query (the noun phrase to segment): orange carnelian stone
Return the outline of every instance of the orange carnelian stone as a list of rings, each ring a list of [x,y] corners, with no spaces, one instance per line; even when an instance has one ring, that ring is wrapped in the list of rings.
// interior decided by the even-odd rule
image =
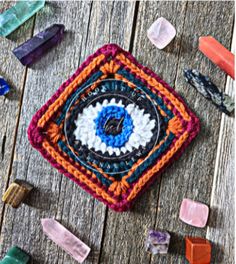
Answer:
[[[214,63],[218,66],[234,79],[235,78],[234,65],[234,54],[227,49],[213,37],[211,36],[203,36],[199,38],[199,50],[206,56]]]
[[[195,238],[191,237],[187,237],[185,238],[186,246],[186,257],[190,264],[210,264],[211,258],[211,245],[209,241],[205,239],[197,237]]]

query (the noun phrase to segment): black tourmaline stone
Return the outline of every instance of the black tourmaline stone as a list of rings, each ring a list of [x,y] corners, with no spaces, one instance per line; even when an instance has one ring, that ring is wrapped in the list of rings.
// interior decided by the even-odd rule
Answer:
[[[213,104],[217,106],[221,111],[229,115],[234,109],[234,100],[229,96],[225,94],[218,89],[215,84],[214,84],[210,81],[209,77],[203,75],[198,71],[194,69],[190,69],[186,70],[185,68],[184,72],[184,76],[187,82],[190,84],[200,93],[207,99],[213,102]]]

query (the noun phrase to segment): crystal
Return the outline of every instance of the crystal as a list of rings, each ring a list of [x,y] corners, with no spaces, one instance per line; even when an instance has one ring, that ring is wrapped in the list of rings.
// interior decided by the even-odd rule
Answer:
[[[146,250],[151,253],[155,255],[156,254],[167,254],[170,241],[170,234],[167,232],[163,232],[159,231],[149,230],[146,242]]]
[[[7,36],[21,25],[27,20],[31,17],[42,8],[43,8],[45,4],[45,0],[35,1],[21,1],[19,0],[15,5],[8,9],[0,15],[0,36],[6,37]]]
[[[193,226],[202,228],[206,226],[207,221],[209,213],[209,209],[208,206],[202,203],[194,201],[190,199],[185,199],[187,198],[183,199],[180,210],[179,219],[188,224]]]
[[[214,84],[210,81],[209,77],[203,75],[198,71],[197,70],[185,69],[184,72],[184,76],[187,82],[189,83],[200,93],[207,99],[211,101],[215,105],[223,112],[229,115],[234,109],[234,100],[229,96],[225,94],[218,89],[215,84]]]
[[[27,182],[22,180],[17,179],[12,183],[10,185],[2,197],[2,201],[10,205],[14,208],[18,208],[19,206],[25,199],[29,193],[33,188],[33,186],[28,183]]]
[[[6,255],[0,263],[1,264],[29,264],[30,262],[31,257],[25,252],[21,249],[19,247],[13,246],[13,247],[9,249]]]
[[[185,237],[186,251],[186,258],[189,262],[191,264],[210,264],[211,260],[211,243],[207,240],[202,238],[196,237]]]
[[[44,233],[53,241],[64,250],[80,263],[82,263],[87,257],[90,251],[90,248],[79,239],[70,232],[63,226],[55,220],[53,219],[41,219],[41,223],[43,228]]]
[[[158,49],[162,49],[166,47],[172,40],[175,36],[176,34],[176,30],[172,24],[169,21],[162,17],[160,17],[154,22],[148,30],[147,33],[147,35],[150,40]]]
[[[23,65],[28,66],[32,64],[39,59],[51,48],[57,44],[61,41],[64,34],[64,29],[65,29],[64,25],[60,24],[54,24],[48,28],[34,36],[34,37],[28,40],[13,50],[14,55],[18,58]]]
[[[234,63],[234,58],[235,58],[234,54],[227,49],[213,37],[211,36],[203,36],[199,38],[199,50],[214,63],[229,75],[234,79],[235,79]]]
[[[2,76],[0,76],[0,96],[7,94],[9,92],[10,88],[9,84],[6,82]]]

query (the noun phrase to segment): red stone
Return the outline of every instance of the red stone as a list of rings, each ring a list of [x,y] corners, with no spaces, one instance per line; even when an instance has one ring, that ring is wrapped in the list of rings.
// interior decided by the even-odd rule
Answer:
[[[186,259],[188,260],[190,264],[210,264],[211,258],[211,245],[209,241],[205,239],[197,237],[185,237],[186,249]]]
[[[228,50],[220,43],[214,38],[211,36],[204,36],[199,38],[199,50],[213,62],[234,79],[235,79],[234,65],[234,61],[235,57],[233,53]]]

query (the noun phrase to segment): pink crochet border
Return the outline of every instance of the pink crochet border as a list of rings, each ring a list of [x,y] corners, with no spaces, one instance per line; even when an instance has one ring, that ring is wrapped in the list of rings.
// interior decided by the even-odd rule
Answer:
[[[33,117],[31,121],[27,131],[29,140],[33,147],[37,149],[45,159],[46,159],[60,172],[75,182],[85,190],[96,198],[104,203],[114,210],[117,211],[123,211],[128,210],[133,203],[156,179],[163,171],[168,166],[182,154],[185,149],[193,139],[198,133],[200,129],[200,124],[198,118],[192,113],[183,100],[171,87],[152,71],[148,68],[138,63],[134,57],[130,53],[125,51],[121,48],[115,44],[107,44],[100,48],[85,61],[69,79],[62,84],[56,92],[36,113]],[[111,204],[100,196],[99,196],[86,185],[82,182],[81,182],[72,175],[65,170],[62,166],[58,164],[42,146],[42,142],[44,136],[41,130],[37,125],[39,120],[48,108],[60,95],[69,84],[82,72],[84,68],[88,66],[93,59],[103,53],[106,56],[104,60],[109,56],[115,58],[116,54],[122,52],[131,62],[141,69],[147,74],[153,77],[173,94],[184,105],[187,112],[191,116],[191,121],[188,122],[187,129],[189,136],[180,149],[159,172],[151,177],[151,178],[139,194],[130,202],[126,201],[126,197],[120,202],[116,204]],[[179,115],[178,111],[174,109],[174,114]],[[146,81],[140,78],[141,81],[146,84]],[[94,69],[92,74],[98,69]],[[116,62],[121,64],[119,61]],[[101,64],[104,62],[102,60]]]

